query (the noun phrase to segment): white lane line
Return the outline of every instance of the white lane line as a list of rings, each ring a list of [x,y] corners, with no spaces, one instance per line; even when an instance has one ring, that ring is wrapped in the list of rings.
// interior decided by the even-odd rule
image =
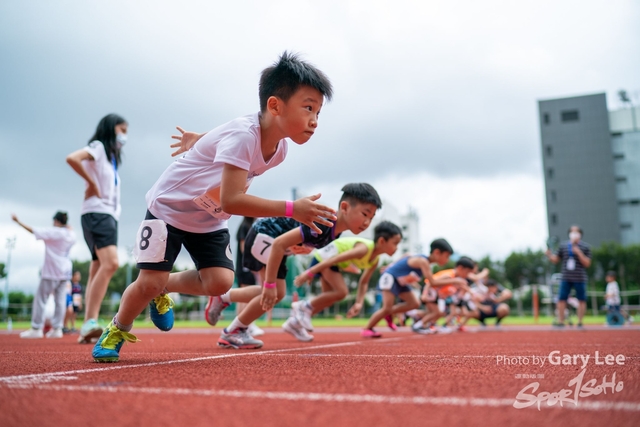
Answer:
[[[285,392],[261,391],[227,390],[217,390],[174,388],[133,387],[121,387],[107,386],[103,387],[91,386],[21,384],[23,385],[12,385],[11,388],[34,389],[53,391],[68,391],[148,394],[161,395],[186,395],[210,397],[248,398],[277,400],[327,402],[344,403],[377,403],[423,405],[448,406],[503,407],[512,407],[515,400],[500,398],[447,397],[407,396],[396,396],[364,394]],[[640,403],[619,401],[587,401],[583,400],[578,402],[578,406],[568,404],[564,406],[554,406],[554,408],[594,411],[605,411],[612,410],[621,411],[640,412]],[[551,408],[543,408],[547,410]]]
[[[71,375],[108,371],[115,370],[157,366],[210,360],[246,356],[257,356],[278,353],[297,351],[305,351],[359,345],[366,343],[377,343],[401,340],[404,337],[381,339],[373,341],[357,341],[292,348],[262,351],[253,352],[241,351],[234,353],[173,360],[129,365],[114,365],[107,367],[85,369],[34,374],[0,377],[0,383],[9,383],[32,382],[39,383],[52,381],[59,377],[65,377]]]

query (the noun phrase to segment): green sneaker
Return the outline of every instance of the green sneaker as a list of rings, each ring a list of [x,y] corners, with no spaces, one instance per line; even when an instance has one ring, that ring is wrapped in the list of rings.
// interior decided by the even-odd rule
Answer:
[[[115,326],[112,321],[107,328],[106,327],[93,349],[92,354],[95,362],[117,362],[119,359],[119,352],[125,341],[133,343],[140,341],[132,334],[128,332],[122,331]]]

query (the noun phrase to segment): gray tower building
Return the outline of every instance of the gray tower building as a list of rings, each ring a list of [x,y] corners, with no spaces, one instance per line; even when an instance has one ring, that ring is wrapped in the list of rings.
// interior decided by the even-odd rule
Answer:
[[[616,188],[616,176],[609,118],[605,94],[591,95],[539,101],[539,115],[546,194],[549,235],[565,240],[569,226],[577,223],[584,231],[586,241],[596,246],[608,241],[621,242],[621,229]]]

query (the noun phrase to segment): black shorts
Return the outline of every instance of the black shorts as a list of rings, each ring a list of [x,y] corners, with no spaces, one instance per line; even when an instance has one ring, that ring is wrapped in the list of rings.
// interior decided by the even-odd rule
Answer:
[[[320,263],[321,262],[316,259],[318,258],[313,257],[309,266],[309,269],[316,265]],[[332,271],[337,272],[339,272],[340,271],[338,266],[334,265],[333,265],[328,268]],[[314,278],[320,278],[322,274],[318,273],[314,275]]]
[[[227,229],[222,229],[214,232],[206,233],[194,233],[183,231],[166,223],[167,233],[167,237],[164,261],[156,263],[137,263],[137,268],[142,269],[160,271],[171,271],[183,244],[195,264],[197,270],[213,267],[220,267],[227,268],[233,271],[234,268],[230,246],[230,236]],[[148,210],[145,219],[157,219]]]
[[[479,309],[479,319],[480,321],[484,321],[485,319],[490,318],[497,317],[497,310],[498,304],[496,304],[492,302],[486,302],[486,303],[482,305],[490,305],[491,307],[491,312],[488,314]]]
[[[73,305],[73,309],[74,313],[79,313],[80,311],[80,307],[76,305]]]
[[[252,255],[251,247],[252,248],[257,234],[254,228],[252,227],[245,238],[243,257],[243,267],[255,272],[258,272],[267,266],[258,260]],[[284,256],[281,261],[277,274],[277,279],[286,279],[288,270],[286,264],[287,256]]]
[[[240,287],[247,286],[256,285],[256,280],[255,276],[253,272],[245,268],[242,267],[236,270],[236,276],[237,282]]]
[[[92,255],[92,260],[98,260],[96,253],[96,249],[100,249],[112,245],[117,246],[118,223],[113,216],[103,213],[86,213],[81,216],[81,222],[84,238]]]

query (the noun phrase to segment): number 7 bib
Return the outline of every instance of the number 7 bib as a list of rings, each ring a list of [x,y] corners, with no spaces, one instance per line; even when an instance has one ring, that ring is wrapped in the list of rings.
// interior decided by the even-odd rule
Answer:
[[[274,238],[262,233],[258,233],[256,237],[251,248],[251,253],[255,259],[262,263],[266,265],[268,261],[271,250],[273,244]]]
[[[142,221],[137,234],[134,250],[134,257],[138,263],[157,263],[165,261],[165,256],[167,240],[167,227],[164,221],[157,219],[147,220]]]

